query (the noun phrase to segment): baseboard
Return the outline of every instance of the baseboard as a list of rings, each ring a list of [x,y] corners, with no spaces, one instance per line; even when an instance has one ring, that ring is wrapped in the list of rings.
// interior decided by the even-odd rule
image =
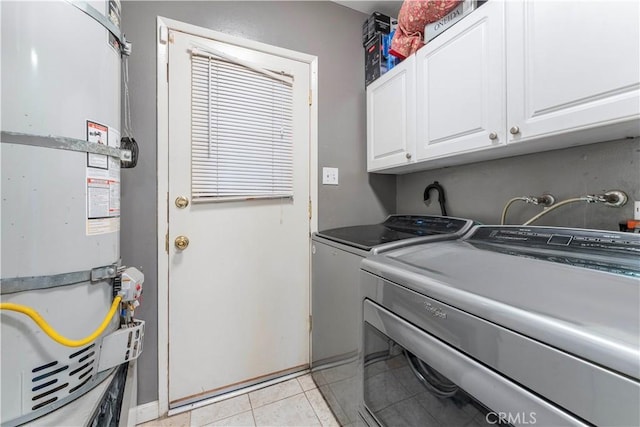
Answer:
[[[138,406],[134,408],[135,412],[135,424],[141,424],[159,418],[159,401],[153,401]]]

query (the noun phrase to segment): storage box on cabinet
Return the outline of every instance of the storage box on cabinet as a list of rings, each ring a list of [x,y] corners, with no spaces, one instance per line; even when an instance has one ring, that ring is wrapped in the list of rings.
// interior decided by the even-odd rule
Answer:
[[[389,49],[393,35],[393,33],[387,34],[376,33],[365,46],[365,87],[395,67],[399,60],[389,53]]]
[[[368,44],[370,39],[379,34],[388,34],[396,28],[398,19],[390,17],[379,12],[373,12],[365,21],[363,24],[362,33],[362,41],[364,47]]]
[[[464,0],[454,9],[442,18],[435,22],[432,22],[426,25],[424,31],[424,39],[426,43],[443,33],[466,15],[476,8],[476,0]]]
[[[369,154],[369,170],[384,173],[403,173],[610,140],[640,135],[640,3],[636,2],[593,2],[524,2],[488,2],[465,17],[454,26],[417,52],[415,69],[417,94],[414,105],[416,141],[412,161],[371,164],[373,156]],[[376,84],[383,85],[388,77],[384,75]],[[379,125],[376,134],[386,132]],[[603,25],[609,29],[605,32],[599,30]],[[397,128],[398,123],[388,122]]]

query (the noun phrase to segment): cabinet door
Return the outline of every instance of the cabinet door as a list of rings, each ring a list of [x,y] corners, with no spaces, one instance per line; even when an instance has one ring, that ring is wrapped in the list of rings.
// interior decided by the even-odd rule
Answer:
[[[374,82],[367,89],[367,139],[368,171],[374,171],[407,164],[411,162],[415,148],[415,56],[411,56]]]
[[[640,2],[636,1],[520,1],[507,3],[507,88],[509,143],[630,120],[640,116],[639,84],[640,80]]]
[[[505,143],[505,94],[504,1],[489,1],[432,41],[416,53],[417,85],[417,160],[431,159],[498,146]]]

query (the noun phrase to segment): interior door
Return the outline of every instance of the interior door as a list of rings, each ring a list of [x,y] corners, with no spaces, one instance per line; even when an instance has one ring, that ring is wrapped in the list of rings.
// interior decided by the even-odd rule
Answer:
[[[294,60],[177,32],[170,32],[169,56],[169,182],[168,205],[169,227],[168,237],[169,275],[169,400],[172,407],[242,387],[271,377],[306,368],[309,361],[309,279],[310,275],[309,232],[309,111],[310,65]],[[191,202],[191,50],[195,45],[219,51],[262,68],[293,75],[293,199],[261,199],[206,203]],[[186,207],[180,208],[176,201],[181,196],[190,201]]]

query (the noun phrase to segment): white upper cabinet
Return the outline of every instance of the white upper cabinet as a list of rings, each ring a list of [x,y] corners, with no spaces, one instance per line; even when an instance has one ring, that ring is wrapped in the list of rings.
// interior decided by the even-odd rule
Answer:
[[[415,143],[415,104],[416,100],[415,75],[415,56],[411,56],[380,78],[369,85],[366,91],[367,95],[367,139],[368,171],[374,171],[396,166],[406,165],[414,161]]]
[[[504,1],[491,1],[432,41],[416,53],[417,87],[417,136],[416,153],[418,161],[436,158],[498,146],[506,143],[505,126],[505,76]]]
[[[610,140],[640,136],[640,0],[594,1],[490,0],[469,14],[391,71],[373,83],[367,91],[368,171],[403,173]]]
[[[640,1],[515,1],[507,3],[507,125],[509,142],[517,142],[638,119],[640,112]],[[612,133],[609,139],[628,135]]]

